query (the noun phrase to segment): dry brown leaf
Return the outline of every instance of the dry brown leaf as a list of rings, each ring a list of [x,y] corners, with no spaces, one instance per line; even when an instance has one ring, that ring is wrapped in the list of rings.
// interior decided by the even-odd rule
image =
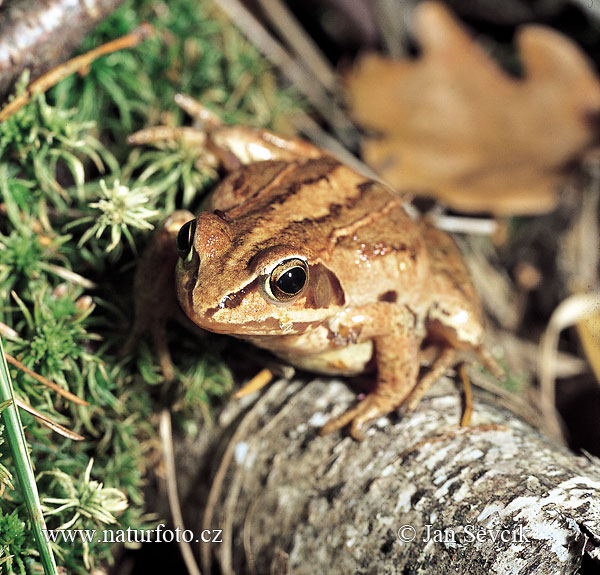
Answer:
[[[594,122],[600,115],[600,84],[587,58],[573,42],[561,34],[543,26],[525,26],[519,32],[516,40],[524,71],[523,78],[516,78],[503,71],[441,4],[426,1],[416,8],[416,28],[422,51],[419,58],[393,61],[377,55],[366,55],[347,78],[348,97],[355,119],[380,135],[364,142],[363,158],[393,187],[435,196],[445,203],[463,211],[488,211],[499,215],[532,214],[551,210],[556,204],[556,189],[567,167],[598,139]]]

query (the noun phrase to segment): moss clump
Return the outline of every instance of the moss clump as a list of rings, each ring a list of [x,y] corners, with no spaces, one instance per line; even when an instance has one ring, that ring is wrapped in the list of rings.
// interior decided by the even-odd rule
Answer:
[[[120,528],[150,528],[144,509],[143,486],[149,465],[156,461],[157,435],[155,415],[166,402],[157,360],[149,343],[141,343],[134,357],[118,358],[132,320],[131,272],[153,226],[176,207],[197,207],[201,193],[216,175],[196,163],[197,151],[182,144],[154,149],[132,149],[125,140],[135,130],[160,123],[176,126],[185,120],[172,101],[176,92],[188,93],[213,109],[229,122],[265,126],[287,131],[286,115],[299,105],[293,94],[277,89],[274,72],[253,47],[205,0],[131,0],[87,38],[84,50],[129,32],[143,21],[149,21],[158,33],[137,48],[113,54],[94,62],[86,76],[71,76],[0,125],[0,320],[6,351],[30,368],[90,402],[88,407],[70,403],[22,372],[11,369],[16,394],[44,414],[87,437],[79,444],[54,434],[26,414],[22,414],[49,528],[103,529],[115,519]],[[221,357],[224,344],[208,340],[201,350],[184,332],[177,334],[176,360],[178,380],[168,403],[176,406],[178,423],[190,430],[197,419],[210,416],[210,404],[229,392],[233,378]],[[6,575],[41,572],[20,491],[10,483],[11,458],[5,443],[0,446],[0,568]],[[112,557],[109,543],[53,544],[58,563],[71,574],[84,573]]]

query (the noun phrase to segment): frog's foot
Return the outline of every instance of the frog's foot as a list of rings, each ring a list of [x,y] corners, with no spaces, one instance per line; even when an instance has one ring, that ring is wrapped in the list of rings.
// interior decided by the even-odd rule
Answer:
[[[178,94],[174,97],[176,103],[196,120],[197,124],[196,128],[198,132],[206,133],[207,138],[206,147],[214,156],[221,167],[227,172],[231,171],[245,165],[266,160],[277,160],[292,161],[300,159],[320,158],[329,154],[305,140],[294,138],[287,138],[265,129],[257,129],[239,125],[227,125],[214,113],[192,98],[182,94]]]
[[[216,114],[195,99],[185,94],[178,93],[174,97],[175,103],[196,121],[203,131],[209,132],[224,125],[223,120]]]
[[[340,429],[350,424],[350,434],[355,440],[362,441],[364,437],[363,429],[367,423],[381,416],[386,415],[398,407],[398,398],[382,394],[375,391],[370,394],[354,407],[350,409],[343,414],[331,420],[320,429],[319,434],[324,435]]]
[[[295,161],[327,157],[328,153],[302,139],[283,137],[266,129],[257,129],[239,125],[227,125],[213,112],[189,96],[177,94],[174,99],[180,107],[194,118],[196,124],[192,127],[181,127],[159,126],[145,129],[129,136],[128,141],[133,145],[182,143],[192,148],[198,148],[201,153],[196,165],[208,168],[221,169],[228,173],[252,163],[268,160]]]

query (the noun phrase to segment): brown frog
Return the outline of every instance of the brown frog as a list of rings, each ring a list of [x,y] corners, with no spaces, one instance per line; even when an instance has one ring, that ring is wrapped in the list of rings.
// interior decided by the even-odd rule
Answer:
[[[452,238],[423,220],[415,221],[404,208],[406,198],[343,164],[329,154],[304,141],[283,138],[271,132],[223,124],[194,101],[181,95],[177,102],[204,123],[198,137],[210,162],[230,172],[212,194],[209,209],[183,224],[192,214],[180,213],[170,219],[144,257],[138,273],[138,294],[150,272],[163,278],[142,299],[137,311],[136,334],[146,329],[153,331],[165,372],[172,376],[163,330],[171,278],[175,267],[175,289],[181,308],[195,324],[208,331],[241,337],[294,365],[319,373],[352,375],[376,368],[376,386],[361,402],[323,427],[322,434],[350,425],[351,436],[360,439],[365,423],[401,407],[411,412],[431,385],[455,363],[457,350],[471,350],[494,374],[502,373],[482,345],[483,331],[480,303],[460,253]],[[427,373],[418,379],[422,356],[434,350],[436,357]],[[152,131],[132,136],[132,142],[152,140]]]

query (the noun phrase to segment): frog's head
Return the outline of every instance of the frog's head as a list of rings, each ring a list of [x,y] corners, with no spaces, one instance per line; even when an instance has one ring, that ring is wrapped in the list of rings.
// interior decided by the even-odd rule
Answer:
[[[270,232],[272,237],[259,233],[256,228],[243,230],[219,211],[212,213],[203,213],[183,226],[176,237],[179,260],[177,267],[177,295],[184,312],[199,326],[210,331],[235,335],[269,335],[298,334],[325,321],[343,306],[345,300],[343,291],[335,275],[292,233],[288,235]]]

